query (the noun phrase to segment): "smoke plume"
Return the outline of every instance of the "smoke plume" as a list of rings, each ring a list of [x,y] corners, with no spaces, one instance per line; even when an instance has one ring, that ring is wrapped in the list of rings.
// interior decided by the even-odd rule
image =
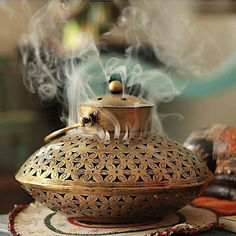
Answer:
[[[67,111],[63,117],[67,125],[72,125],[80,121],[77,112],[78,106],[93,96],[100,95],[108,92],[108,83],[115,76],[122,81],[124,94],[134,94],[141,97],[158,106],[159,102],[168,102],[181,92],[181,88],[176,88],[170,76],[173,73],[184,75],[198,76],[202,73],[200,55],[203,48],[202,43],[196,43],[191,49],[184,46],[194,39],[194,30],[188,17],[180,7],[175,4],[162,4],[158,1],[130,1],[129,5],[125,7],[115,2],[121,10],[120,17],[111,30],[105,34],[104,38],[118,38],[123,41],[126,48],[124,54],[116,55],[111,51],[105,55],[101,55],[100,46],[94,37],[88,32],[80,31],[74,39],[75,49],[67,49],[63,43],[63,33],[73,8],[73,2],[65,1],[51,1],[34,14],[31,20],[28,33],[22,37],[20,44],[24,76],[24,84],[30,92],[35,93],[42,99],[43,103],[49,103],[56,100],[63,104]],[[152,51],[155,58],[160,64],[149,63],[140,57],[140,50],[147,45]],[[152,116],[153,131],[162,132],[161,122],[155,110]],[[109,135],[105,130],[102,135],[107,139]],[[77,8],[81,7],[77,2]],[[171,16],[175,10],[174,17]]]

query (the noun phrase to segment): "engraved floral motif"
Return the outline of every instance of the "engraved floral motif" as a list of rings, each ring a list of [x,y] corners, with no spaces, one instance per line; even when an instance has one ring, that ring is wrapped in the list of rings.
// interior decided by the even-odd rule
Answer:
[[[198,160],[198,158],[189,151],[178,144],[160,136],[139,137],[130,141],[114,140],[103,142],[93,138],[66,135],[46,145],[29,158],[20,170],[18,174],[21,178],[27,179],[28,183],[22,185],[34,198],[47,206],[52,210],[75,216],[112,217],[134,217],[138,215],[147,216],[154,216],[158,214],[157,209],[167,207],[176,209],[182,207],[198,195],[202,187],[209,179],[209,173],[206,166]],[[34,183],[38,184],[36,188]]]
[[[146,138],[139,138],[128,143],[127,141],[119,141],[114,140],[105,142],[98,142],[95,138],[78,137],[80,136],[71,137],[67,135],[49,144],[42,148],[37,152],[33,154],[26,164],[22,167],[21,172],[25,175],[40,179],[42,178],[56,180],[59,182],[70,181],[81,183],[93,183],[98,184],[103,183],[107,185],[115,183],[119,186],[124,184],[137,186],[145,183],[157,185],[165,183],[169,184],[178,183],[187,183],[196,182],[207,177],[208,173],[206,166],[201,163],[196,156],[178,144],[160,136],[150,136]]]

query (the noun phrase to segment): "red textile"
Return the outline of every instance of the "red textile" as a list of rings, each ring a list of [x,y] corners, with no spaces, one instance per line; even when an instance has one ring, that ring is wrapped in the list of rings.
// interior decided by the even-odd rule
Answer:
[[[212,209],[217,212],[221,215],[235,215],[236,213],[236,201],[223,200],[215,198],[207,197],[198,197],[200,198],[196,198],[193,202],[194,205],[197,206],[206,207],[204,208]]]

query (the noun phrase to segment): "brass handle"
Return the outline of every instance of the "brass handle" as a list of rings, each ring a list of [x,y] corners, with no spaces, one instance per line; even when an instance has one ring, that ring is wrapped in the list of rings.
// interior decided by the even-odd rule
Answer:
[[[71,126],[66,127],[59,130],[57,130],[51,133],[44,138],[44,140],[46,143],[53,138],[72,129],[74,129],[80,127],[91,126],[93,121],[91,115],[87,115],[89,116],[83,117],[81,118],[80,122],[75,124]]]

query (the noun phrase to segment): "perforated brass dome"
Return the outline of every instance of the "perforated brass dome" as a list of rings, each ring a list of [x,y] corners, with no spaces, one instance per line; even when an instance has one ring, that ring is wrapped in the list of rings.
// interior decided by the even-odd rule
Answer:
[[[37,200],[45,204],[53,210],[76,216],[87,216],[90,221],[101,222],[119,222],[135,220],[138,216],[147,217],[154,217],[161,213],[163,209],[177,209],[182,207],[199,195],[205,188],[207,183],[212,177],[206,166],[198,160],[198,158],[189,151],[183,148],[178,144],[160,136],[152,136],[136,139],[129,143],[122,141],[100,142],[93,138],[66,135],[48,144],[32,155],[19,171],[16,178],[29,193]]]

